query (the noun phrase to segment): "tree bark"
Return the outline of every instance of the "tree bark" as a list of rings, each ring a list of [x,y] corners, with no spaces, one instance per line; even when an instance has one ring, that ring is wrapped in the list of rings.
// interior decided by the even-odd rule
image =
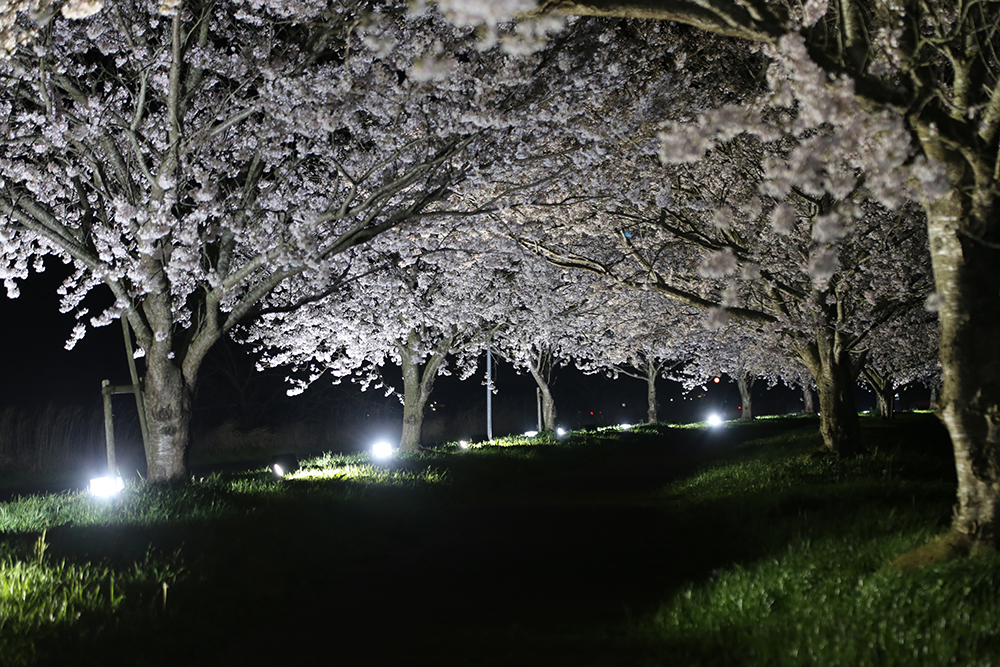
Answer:
[[[146,349],[145,402],[150,439],[147,466],[147,480],[154,483],[185,481],[188,477],[187,461],[193,389],[186,381],[180,368],[168,355],[169,347],[157,344]]]
[[[876,394],[878,412],[880,417],[884,419],[893,419],[894,415],[895,389],[895,385],[892,376],[887,374],[885,375],[880,374],[869,366],[866,366],[863,371],[868,382]]]
[[[815,403],[812,388],[808,386],[804,386],[802,389],[803,393],[803,413],[808,414],[816,414]]]
[[[542,399],[543,427],[545,431],[556,431],[556,405],[547,379],[541,368],[541,364],[529,363],[529,371],[536,382],[541,392]]]
[[[647,422],[650,424],[658,424],[658,406],[656,388],[655,384],[657,373],[653,371],[647,375]]]
[[[995,206],[972,201],[963,195],[964,169],[958,156],[938,155],[938,159],[953,157],[950,167],[953,185],[950,195],[925,204],[939,309],[942,384],[938,398],[939,415],[948,429],[953,445],[958,482],[957,502],[951,528],[970,544],[983,543],[995,549],[998,543],[997,515],[1000,504],[1000,463],[997,456],[1000,443],[1000,355],[996,349],[1000,337],[1000,270],[1000,228],[984,211],[995,212]]]
[[[825,327],[817,333],[815,341],[799,348],[798,353],[801,360],[811,372],[816,382],[820,406],[820,427],[824,451],[842,456],[854,456],[860,451],[861,435],[860,424],[853,393],[855,375],[850,352],[844,344],[841,333],[832,327]]]
[[[417,358],[417,347],[420,342],[419,333],[411,332],[407,341],[399,346],[404,389],[403,416],[403,424],[399,450],[405,453],[414,453],[420,450],[422,425],[426,406],[432,391],[436,379],[451,346],[452,339],[448,338],[440,342],[422,368]]]
[[[737,375],[737,385],[740,393],[742,406],[741,407],[741,421],[750,421],[754,419],[752,408],[752,387],[756,379],[747,373],[739,372]]]

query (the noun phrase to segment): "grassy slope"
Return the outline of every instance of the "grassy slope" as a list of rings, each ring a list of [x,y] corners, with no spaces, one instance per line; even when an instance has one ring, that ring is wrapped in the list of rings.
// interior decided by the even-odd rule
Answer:
[[[931,415],[905,415],[894,425],[865,421],[870,455],[848,462],[803,459],[817,444],[814,419],[765,420],[712,432],[677,427],[628,433],[575,434],[570,443],[486,447],[371,466],[358,458],[330,457],[312,463],[313,476],[274,484],[263,472],[216,476],[178,489],[138,489],[107,505],[71,493],[0,504],[5,565],[0,572],[0,664],[75,662],[158,665],[260,664],[649,665],[892,664],[988,664],[998,646],[997,561],[987,559],[940,566],[906,578],[883,570],[887,560],[935,534],[947,519],[955,488],[946,437]]]

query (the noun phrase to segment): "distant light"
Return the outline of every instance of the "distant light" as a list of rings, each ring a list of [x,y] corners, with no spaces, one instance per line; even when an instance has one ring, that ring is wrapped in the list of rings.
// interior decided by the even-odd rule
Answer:
[[[393,453],[393,448],[391,444],[385,441],[381,441],[373,445],[372,452],[375,457],[381,459],[391,457]]]
[[[707,421],[708,425],[713,427],[721,425],[723,421],[719,415],[715,414],[708,415]]]
[[[714,383],[720,383],[720,377],[715,377],[713,380]]]
[[[89,490],[92,495],[99,497],[109,497],[115,495],[124,488],[124,483],[121,477],[113,477],[107,476],[91,479],[90,482]]]
[[[538,435],[538,431],[536,430],[529,430],[524,433],[524,437],[530,437],[528,438],[534,437]]]
[[[562,427],[557,427],[556,432],[557,436],[562,437],[566,435],[568,433],[566,429]]]
[[[627,423],[623,423],[618,426],[622,430],[629,430],[632,426],[631,424]]]
[[[459,445],[461,449],[468,449],[470,445],[469,441],[465,440],[459,440]]]

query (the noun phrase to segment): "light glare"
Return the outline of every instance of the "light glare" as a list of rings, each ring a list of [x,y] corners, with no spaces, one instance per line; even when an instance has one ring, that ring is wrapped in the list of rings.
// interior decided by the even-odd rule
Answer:
[[[273,472],[275,476],[280,478],[284,477],[285,472],[280,464],[275,463],[273,466]]]
[[[723,421],[719,415],[715,414],[708,415],[707,421],[708,425],[713,427],[721,425]]]
[[[619,425],[619,428],[624,431],[625,430],[629,430],[632,426],[631,424],[627,423],[623,423]]]
[[[459,440],[459,445],[461,449],[468,449],[470,445],[469,441],[465,440]]]
[[[556,432],[557,436],[562,437],[566,435],[567,433],[566,429],[565,429],[561,427],[557,427]]]
[[[538,435],[538,431],[536,430],[529,430],[524,433],[524,436],[529,438],[534,437]]]
[[[89,492],[93,495],[99,497],[109,497],[114,495],[121,491],[124,487],[124,483],[121,477],[114,477],[107,476],[96,478],[90,480]]]
[[[391,457],[394,449],[391,444],[385,441],[381,441],[373,445],[372,452],[375,457],[381,459]]]

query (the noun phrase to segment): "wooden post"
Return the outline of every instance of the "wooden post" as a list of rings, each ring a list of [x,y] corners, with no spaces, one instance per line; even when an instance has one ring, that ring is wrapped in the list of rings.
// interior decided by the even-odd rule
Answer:
[[[148,428],[145,413],[143,396],[137,373],[131,339],[129,324],[125,313],[120,318],[122,323],[127,356],[132,384],[137,407],[140,429],[144,447],[147,462],[150,460]]]
[[[108,467],[108,472],[111,477],[116,475],[116,468],[113,417],[111,398],[112,394],[112,388],[108,380],[102,380],[102,391],[104,411],[104,418]]]

